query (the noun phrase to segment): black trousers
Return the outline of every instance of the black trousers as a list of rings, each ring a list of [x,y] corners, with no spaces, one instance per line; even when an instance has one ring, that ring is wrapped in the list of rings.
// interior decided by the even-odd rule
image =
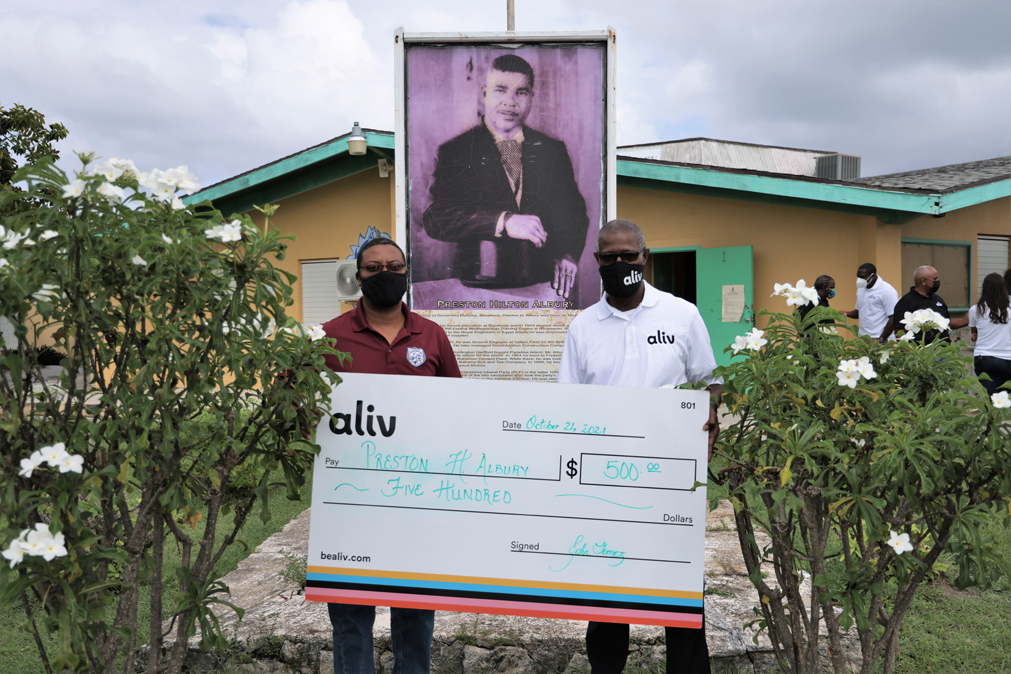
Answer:
[[[993,395],[999,386],[1011,379],[1011,360],[1006,360],[990,356],[974,356],[974,368],[977,376],[985,373],[989,375],[991,379],[990,381],[980,381],[988,395]]]
[[[587,629],[586,639],[587,655],[591,665],[591,674],[620,674],[625,667],[629,650],[629,624],[590,622]],[[711,674],[708,648],[705,637],[705,619],[703,614],[703,623],[701,629],[666,627],[666,674]]]

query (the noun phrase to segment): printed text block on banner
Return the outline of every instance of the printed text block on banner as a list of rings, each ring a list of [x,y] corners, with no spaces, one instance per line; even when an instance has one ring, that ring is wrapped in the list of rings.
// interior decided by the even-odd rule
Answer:
[[[702,626],[706,487],[691,491],[696,481],[706,481],[708,392],[693,391],[355,374],[342,374],[343,383],[334,390],[332,416],[322,421],[316,435],[322,448],[314,470],[306,598],[315,601],[691,627]]]

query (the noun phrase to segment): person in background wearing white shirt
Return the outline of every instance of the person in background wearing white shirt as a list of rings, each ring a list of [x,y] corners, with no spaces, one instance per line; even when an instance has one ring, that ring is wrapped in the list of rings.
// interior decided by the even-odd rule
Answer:
[[[893,316],[894,308],[899,298],[896,289],[877,275],[875,264],[865,263],[857,269],[857,298],[855,310],[841,312],[847,317],[859,320],[859,336],[867,335],[882,342],[895,339],[894,330],[890,329],[888,334],[884,334],[885,327],[890,327],[889,322]]]
[[[607,223],[598,233],[596,258],[605,293],[599,302],[579,314],[570,325],[565,341],[558,377],[558,383],[648,387],[704,382],[712,395],[709,420],[703,428],[709,435],[709,459],[719,430],[717,411],[722,392],[722,379],[712,377],[716,364],[708,333],[696,305],[656,289],[643,280],[644,267],[649,254],[642,231],[634,222],[619,219]],[[629,626],[625,624],[589,622],[586,643],[592,674],[619,674],[624,668],[628,654]],[[703,617],[702,629],[666,627],[667,673],[707,673],[711,671]]]
[[[1011,306],[1011,300],[999,273],[991,273],[984,278],[979,301],[969,312],[969,324],[975,344],[974,357],[974,368],[977,375],[988,374],[991,381],[979,381],[991,397],[1004,382],[1011,381]]]

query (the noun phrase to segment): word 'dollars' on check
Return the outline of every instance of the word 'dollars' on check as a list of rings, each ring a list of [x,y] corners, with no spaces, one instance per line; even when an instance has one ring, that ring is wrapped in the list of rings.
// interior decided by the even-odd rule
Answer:
[[[702,626],[705,505],[707,392],[357,374],[342,374],[343,383],[333,390],[331,415],[320,422],[316,436],[322,450],[315,464],[306,598],[318,601],[692,627]]]

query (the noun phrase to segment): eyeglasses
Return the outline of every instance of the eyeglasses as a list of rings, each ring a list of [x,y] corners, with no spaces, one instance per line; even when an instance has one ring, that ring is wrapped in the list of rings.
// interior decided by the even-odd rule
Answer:
[[[394,273],[402,273],[406,269],[407,265],[401,262],[392,262],[387,264],[369,263],[362,265],[362,269],[369,272],[371,274],[377,273],[385,269]]]
[[[599,261],[606,265],[612,264],[619,258],[623,261],[630,264],[636,262],[645,249],[639,249],[641,250],[631,252],[611,253],[597,253],[596,256]]]

